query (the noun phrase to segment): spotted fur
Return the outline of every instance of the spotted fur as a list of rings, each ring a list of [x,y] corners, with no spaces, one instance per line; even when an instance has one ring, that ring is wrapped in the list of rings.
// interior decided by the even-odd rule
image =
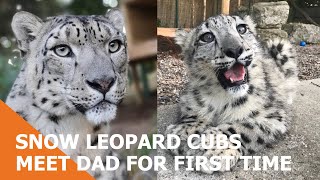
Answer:
[[[241,18],[236,16],[221,16],[211,17],[197,27],[188,32],[179,29],[176,35],[176,42],[181,46],[186,64],[188,68],[189,82],[180,97],[181,116],[178,122],[168,127],[166,133],[179,135],[182,140],[181,146],[177,150],[173,150],[174,155],[204,156],[208,157],[215,156],[235,156],[234,161],[231,162],[231,167],[235,166],[240,156],[252,154],[278,141],[287,132],[290,119],[288,112],[298,82],[297,77],[297,70],[294,50],[286,40],[270,40],[265,49],[255,36],[255,26],[250,17]],[[240,134],[241,148],[236,150],[228,148],[223,150],[214,149],[204,150],[193,150],[187,147],[186,140],[188,135],[195,134],[224,134],[228,136],[232,134]],[[246,67],[247,82],[237,86],[229,87],[219,81],[219,69],[229,69],[237,63],[241,64]],[[234,57],[226,50],[238,46],[242,48],[239,57]],[[208,43],[201,40],[201,36],[208,32],[214,34],[214,40]],[[238,30],[240,26],[246,27],[245,33],[241,34]],[[210,170],[201,169],[206,173],[214,173]],[[196,140],[193,144],[200,144]],[[224,167],[219,171],[225,171]]]
[[[93,144],[98,143],[93,139],[100,133],[109,133],[109,122],[115,118],[117,107],[124,96],[127,80],[127,70],[128,62],[126,37],[123,31],[123,17],[119,10],[111,10],[104,16],[63,16],[51,17],[44,21],[34,15],[27,12],[19,12],[14,15],[12,25],[24,63],[7,99],[6,103],[36,129],[45,135],[50,134],[79,134],[80,138],[76,150],[64,149],[63,151],[74,159],[79,155],[86,155],[93,161],[96,155],[103,157],[116,154],[110,150],[86,150],[86,135],[91,134]],[[98,179],[125,179],[125,166],[123,162],[118,171],[110,172],[88,172]]]

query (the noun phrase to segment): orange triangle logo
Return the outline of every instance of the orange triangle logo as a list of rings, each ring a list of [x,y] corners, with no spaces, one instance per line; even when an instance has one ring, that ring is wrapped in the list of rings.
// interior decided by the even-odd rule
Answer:
[[[32,156],[33,161],[32,165],[34,168],[35,162],[34,156],[45,156],[44,163],[39,166],[47,169],[46,156],[67,156],[59,149],[46,149],[43,145],[43,149],[25,149],[21,150],[16,148],[16,136],[20,134],[32,134],[36,135],[41,134],[30,125],[22,118],[11,109],[2,101],[0,99],[0,119],[2,123],[0,127],[1,146],[0,150],[1,154],[1,161],[0,165],[1,173],[1,179],[21,179],[44,180],[42,179],[51,180],[68,180],[72,179],[81,180],[93,180],[94,178],[84,171],[77,171],[77,167],[76,163],[72,160],[68,159],[66,163],[66,171],[62,171],[62,161],[58,159],[56,160],[56,164],[51,166],[57,167],[57,171],[33,171],[35,170],[29,171],[23,167],[20,172],[17,169],[17,156],[21,156],[25,160],[27,156]]]

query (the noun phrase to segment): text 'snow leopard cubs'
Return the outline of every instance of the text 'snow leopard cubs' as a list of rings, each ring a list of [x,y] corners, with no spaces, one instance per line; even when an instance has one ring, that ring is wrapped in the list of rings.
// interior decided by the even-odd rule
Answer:
[[[86,150],[86,136],[90,133],[93,140],[92,145],[97,144],[97,134],[101,133],[105,134],[109,133],[109,122],[115,118],[117,106],[123,99],[127,82],[127,75],[128,61],[126,36],[123,32],[124,23],[122,13],[118,10],[111,10],[104,16],[63,16],[51,17],[43,21],[36,16],[27,12],[19,12],[14,15],[12,23],[12,28],[16,37],[23,61],[22,69],[7,98],[6,103],[36,129],[45,135],[50,134],[80,134],[76,150],[68,149],[62,150],[73,159],[80,155],[86,156],[93,160],[97,156],[102,156],[116,155],[112,150]],[[125,179],[126,174],[124,162],[117,171],[88,172],[98,179]]]
[[[180,98],[181,117],[177,123],[169,126],[166,132],[168,134],[177,134],[181,139],[181,146],[176,150],[171,151],[176,155],[199,156],[212,157],[210,156],[233,156],[235,160],[231,162],[231,167],[235,166],[240,156],[252,154],[276,142],[287,132],[290,119],[288,112],[298,82],[297,75],[297,69],[294,51],[289,43],[284,40],[270,40],[265,48],[257,39],[254,24],[248,16],[241,18],[237,16],[227,16],[221,15],[208,19],[200,25],[189,32],[181,30],[176,32],[176,42],[181,46],[184,59],[188,69],[189,82]],[[186,140],[192,134],[224,134],[228,136],[239,133],[241,144],[241,149],[201,149],[195,150],[188,148]],[[214,173],[209,169],[203,167],[202,171],[206,173]],[[198,145],[201,141],[195,141],[193,145]],[[222,160],[222,168],[225,162]],[[220,171],[226,171],[223,167]],[[208,163],[208,167],[213,165]]]

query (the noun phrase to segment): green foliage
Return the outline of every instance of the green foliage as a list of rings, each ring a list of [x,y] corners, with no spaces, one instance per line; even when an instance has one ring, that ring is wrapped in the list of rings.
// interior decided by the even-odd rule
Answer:
[[[158,17],[157,20],[157,27],[161,27],[161,21]]]
[[[103,0],[89,0],[91,1],[85,0],[74,0],[74,2],[67,8],[73,13],[71,14],[84,15],[90,15],[94,14],[99,15],[103,15],[106,13],[107,9],[107,8],[103,6],[102,1]]]
[[[10,90],[13,83],[20,69],[21,63],[21,61],[13,65],[8,64],[9,57],[0,56],[0,99],[4,101],[5,101],[7,95]]]

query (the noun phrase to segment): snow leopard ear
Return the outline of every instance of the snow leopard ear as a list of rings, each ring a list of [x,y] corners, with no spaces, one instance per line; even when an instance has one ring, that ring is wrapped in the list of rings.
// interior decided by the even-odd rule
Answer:
[[[12,21],[11,26],[16,38],[18,43],[18,47],[21,51],[23,55],[28,52],[30,42],[34,40],[36,37],[42,26],[42,20],[38,17],[30,13],[22,11],[20,11],[15,14]]]
[[[182,49],[183,51],[185,48],[185,46],[189,32],[186,31],[182,29],[178,29],[175,33],[175,40],[176,44],[180,46]]]
[[[252,16],[246,15],[248,16],[244,16],[243,20],[244,20],[249,27],[249,28],[255,36],[256,34],[256,25],[252,18],[250,17]]]
[[[124,33],[124,18],[122,12],[118,9],[112,9],[108,11],[105,16],[106,16],[108,20],[110,20],[113,25],[119,30],[123,31]]]

